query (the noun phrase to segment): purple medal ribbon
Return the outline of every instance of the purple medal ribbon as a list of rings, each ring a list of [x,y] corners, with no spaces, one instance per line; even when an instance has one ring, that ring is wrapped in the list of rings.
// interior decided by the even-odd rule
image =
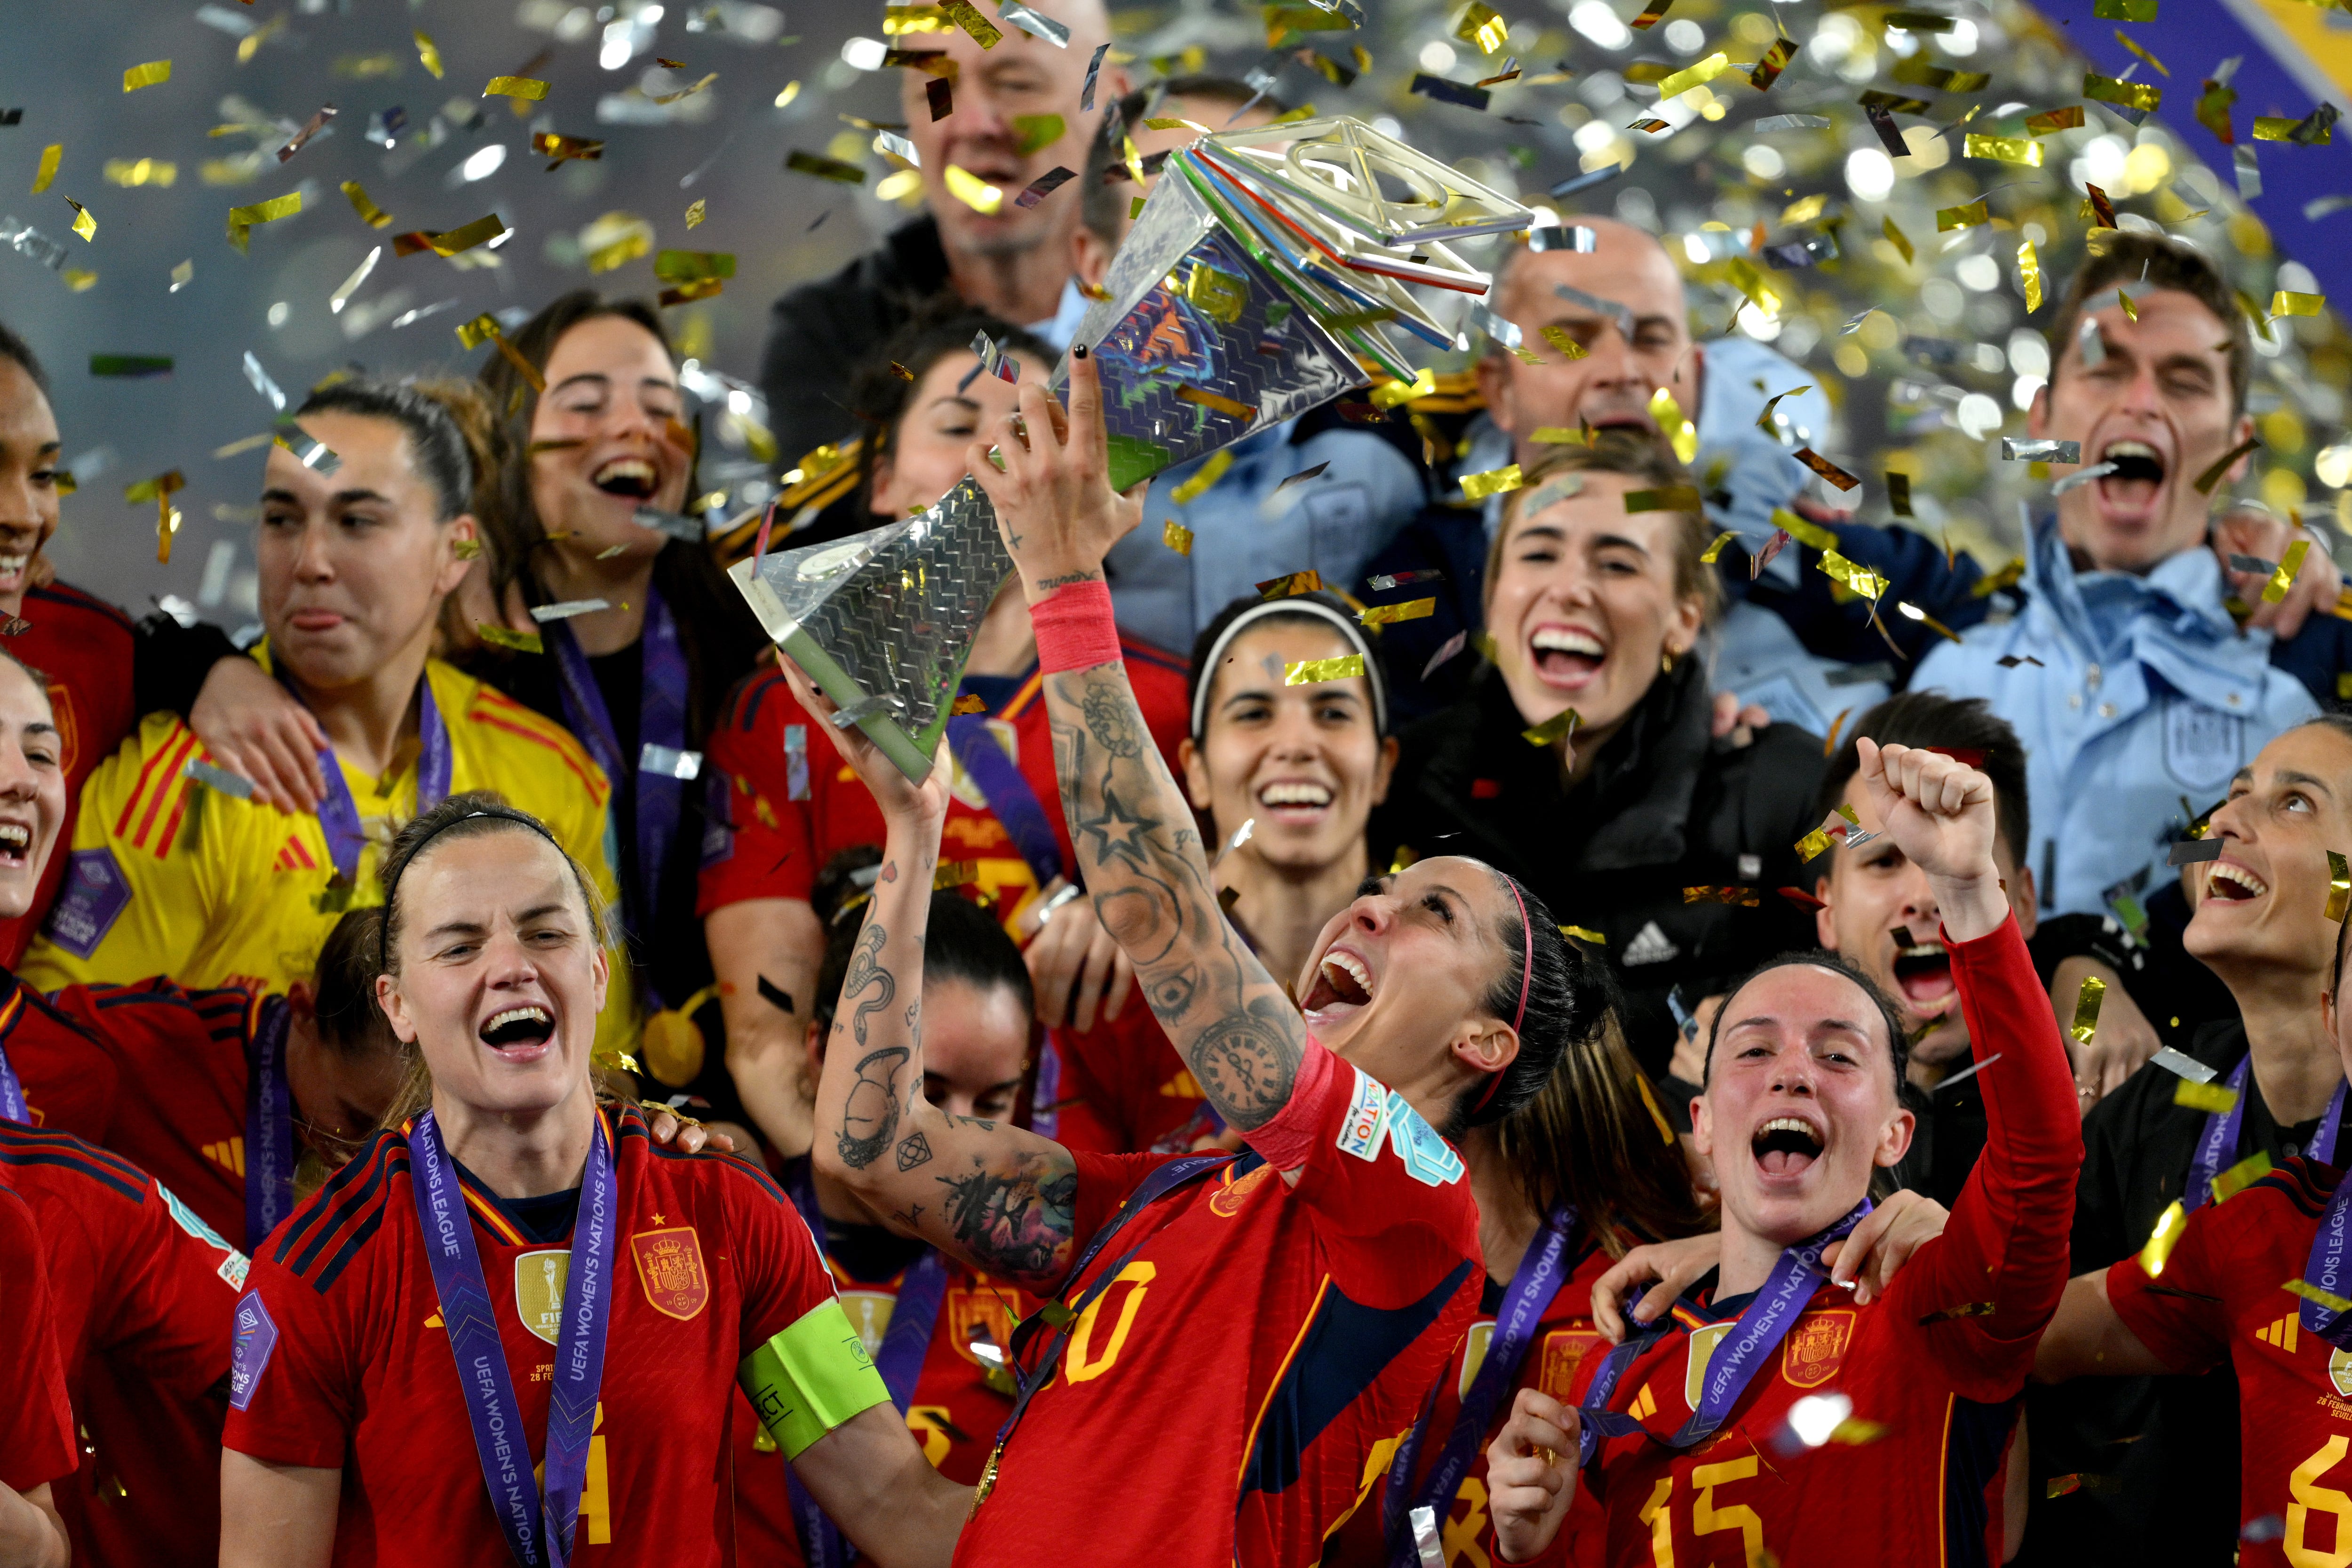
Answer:
[[[979,788],[992,814],[1012,839],[1042,891],[1064,874],[1062,857],[1053,826],[1031,784],[988,726],[986,715],[968,714],[950,717],[946,731],[951,753]]]
[[[1565,1205],[1549,1216],[1517,1268],[1496,1318],[1484,1360],[1465,1395],[1435,1465],[1417,1497],[1411,1492],[1412,1479],[1433,1412],[1433,1397],[1400,1447],[1390,1471],[1383,1507],[1383,1529],[1390,1546],[1391,1568],[1418,1568],[1420,1559],[1410,1524],[1408,1503],[1433,1508],[1447,1517],[1462,1479],[1481,1447],[1490,1419],[1503,1394],[1515,1384],[1539,1321],[1571,1272],[1567,1245],[1578,1219],[1574,1205]]]
[[[258,1024],[247,1047],[247,1068],[245,1152],[246,1248],[254,1252],[294,1207],[295,1153],[289,1087],[285,1074],[285,1048],[291,1009],[283,996],[271,996],[263,1003]]]
[[[667,855],[682,812],[685,783],[670,772],[645,772],[637,765],[646,745],[681,752],[687,750],[686,715],[688,668],[673,616],[656,588],[647,584],[642,637],[638,758],[623,758],[618,733],[587,658],[567,624],[555,622],[546,638],[554,652],[566,721],[602,768],[634,824],[637,874],[634,885],[624,889],[625,921],[633,935],[650,937]]]
[[[6,1055],[5,1047],[0,1047],[0,1119],[29,1125],[32,1120],[28,1104],[25,1097],[20,1081]],[[20,986],[24,984],[12,978],[13,984]]]
[[[340,885],[354,886],[365,837],[352,795],[331,746],[317,753],[327,791],[319,805],[318,815]],[[449,736],[433,695],[429,668],[418,683],[420,742],[416,811],[420,814],[439,804],[450,792],[453,766]]]
[[[2210,1112],[2193,1156],[2183,1196],[2184,1211],[2195,1210],[2210,1200],[2213,1182],[2239,1146],[2250,1082],[2251,1051],[2231,1074],[2226,1085],[2237,1097],[2228,1112]],[[2307,1151],[2308,1157],[2321,1163],[2331,1164],[2347,1100],[2347,1084],[2339,1083]]]
[[[441,1144],[433,1113],[418,1114],[408,1135],[415,1199],[445,1323],[490,1500],[515,1561],[525,1568],[560,1568],[571,1559],[604,1360],[619,1189],[601,1112],[596,1115],[572,1238],[545,1436],[545,1502],[534,1479],[521,1415],[457,1175]]]
[[[936,1247],[926,1247],[921,1257],[904,1271],[874,1364],[902,1416],[908,1408],[943,1301],[948,1274],[944,1259]],[[816,1503],[787,1463],[785,1469],[791,1505],[804,1559],[811,1568],[844,1568],[856,1558],[856,1548]],[[825,1223],[815,1194],[809,1161],[801,1160],[788,1191],[823,1252]]]
[[[2347,1251],[2352,1251],[2352,1180],[2340,1180],[2322,1214],[2307,1258],[2304,1281],[2338,1297],[2352,1293],[2352,1267],[2347,1267]],[[2299,1315],[2302,1327],[2340,1349],[2352,1349],[2352,1316],[2306,1298],[2301,1300]]]
[[[1676,1433],[1660,1439],[1632,1416],[1607,1408],[1626,1367],[1675,1326],[1671,1313],[1646,1332],[1633,1336],[1610,1353],[1581,1406],[1580,1462],[1590,1464],[1602,1437],[1641,1434],[1677,1449],[1688,1449],[1707,1438],[1727,1420],[1750,1381],[1791,1329],[1826,1275],[1820,1258],[1828,1246],[1848,1235],[1873,1209],[1866,1197],[1842,1219],[1803,1242],[1784,1249],[1765,1282],[1739,1315],[1735,1328],[1717,1344],[1691,1416]]]

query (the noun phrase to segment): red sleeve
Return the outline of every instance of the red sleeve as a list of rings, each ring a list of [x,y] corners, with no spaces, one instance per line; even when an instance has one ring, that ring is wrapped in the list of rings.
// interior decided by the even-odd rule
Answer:
[[[2178,1373],[2200,1373],[2229,1361],[2239,1293],[2247,1289],[2275,1293],[2277,1268],[2261,1267],[2276,1248],[2264,1241],[2284,1232],[2309,1236],[2310,1219],[2295,1214],[2273,1174],[2223,1203],[2206,1204],[2189,1215],[2182,1233],[2163,1265],[2161,1294],[2135,1253],[2110,1267],[2105,1276],[2109,1300],[2118,1318],[2156,1356]],[[2294,1308],[2290,1297],[2281,1310]]]
[[[162,1386],[193,1401],[208,1392],[229,1371],[232,1320],[239,1289],[247,1278],[248,1261],[168,1191],[151,1180],[136,1215],[123,1266],[114,1281],[118,1293],[112,1340],[100,1348]]]
[[[1948,1228],[1894,1279],[1885,1308],[1968,1397],[1993,1402],[2013,1396],[2030,1371],[2035,1342],[2053,1313],[2070,1274],[2069,1237],[2082,1156],[2080,1120],[2070,1065],[2045,990],[2013,918],[1985,937],[1963,944],[1945,938],[1977,1062],[1989,1063],[1979,1075],[1988,1123],[1987,1144],[1955,1205]],[[1918,1324],[1920,1316],[1988,1300],[1994,1310]]]
[[[719,1175],[726,1186],[730,1234],[742,1286],[740,1347],[744,1354],[798,1321],[809,1311],[835,1297],[833,1279],[806,1223],[780,1188],[757,1169],[730,1156],[708,1156],[726,1167]]]
[[[1179,746],[1190,732],[1188,661],[1181,657],[1131,637],[1121,637],[1123,660],[1139,711],[1173,777],[1183,778]]]
[[[1309,1037],[1292,1098],[1273,1120],[1243,1135],[1278,1170],[1296,1174],[1295,1192],[1317,1214],[1321,1242],[1335,1264],[1335,1281],[1352,1300],[1385,1309],[1418,1300],[1444,1278],[1465,1266],[1477,1267],[1476,1213],[1460,1154],[1397,1093]]]
[[[0,1342],[8,1345],[7,1374],[0,1380],[0,1482],[20,1492],[72,1476],[79,1462],[58,1343],[58,1331],[40,1241],[30,1209],[16,1193],[0,1188]]]
[[[366,1302],[366,1282],[341,1277],[340,1295],[333,1299],[265,1256],[254,1259],[246,1292],[233,1312],[230,1394],[223,1446],[270,1463],[317,1468],[340,1468],[346,1462],[364,1352],[339,1304]]]
[[[706,765],[725,776],[726,826],[714,823],[708,836],[698,884],[697,913],[700,918],[721,907],[755,899],[808,900],[815,874],[811,794],[830,782],[838,760],[821,726],[811,724],[780,675],[771,671],[755,675],[740,688],[725,721],[706,741]],[[805,768],[793,767],[787,742],[804,748]]]

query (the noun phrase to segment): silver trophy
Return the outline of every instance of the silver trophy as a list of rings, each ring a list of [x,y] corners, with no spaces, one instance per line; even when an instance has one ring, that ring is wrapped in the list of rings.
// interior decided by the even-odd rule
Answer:
[[[1205,137],[1172,154],[1073,341],[1087,343],[1101,373],[1113,484],[1122,489],[1368,384],[1367,365],[1408,382],[1416,374],[1381,331],[1391,322],[1442,350],[1454,341],[1405,286],[1411,283],[1483,296],[1490,279],[1446,248],[1446,239],[1524,229],[1535,220],[1528,209],[1351,119],[1338,117]],[[836,725],[856,725],[912,780],[927,776],[979,624],[1013,569],[986,495],[969,479],[922,514],[836,542],[744,560],[729,572],[771,637],[841,708]],[[1057,392],[1066,384],[1066,360],[1052,377]]]

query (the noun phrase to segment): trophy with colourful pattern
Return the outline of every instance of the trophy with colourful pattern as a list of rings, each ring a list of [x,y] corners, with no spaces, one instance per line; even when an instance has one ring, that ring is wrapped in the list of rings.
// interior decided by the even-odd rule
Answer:
[[[1087,343],[1101,373],[1113,484],[1121,489],[1365,385],[1374,371],[1410,384],[1420,374],[1399,355],[1382,330],[1391,324],[1441,350],[1455,341],[1411,290],[1413,284],[1483,297],[1491,279],[1449,249],[1448,240],[1527,229],[1535,218],[1526,207],[1350,118],[1334,117],[1205,136],[1171,155],[1073,341]],[[835,724],[858,726],[912,780],[927,774],[982,618],[1013,569],[986,495],[969,479],[926,511],[845,541],[749,558],[730,572],[768,633],[841,707]],[[1018,369],[983,341],[980,373],[1017,379]],[[1057,394],[1066,384],[1066,361],[1052,378]]]

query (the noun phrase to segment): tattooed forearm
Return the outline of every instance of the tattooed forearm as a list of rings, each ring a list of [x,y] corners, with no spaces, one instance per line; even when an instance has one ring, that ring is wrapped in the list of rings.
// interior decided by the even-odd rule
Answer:
[[[896,982],[887,970],[879,966],[877,959],[887,941],[887,932],[880,920],[871,920],[862,932],[843,982],[842,997],[856,1000],[851,1026],[859,1047],[867,1044],[867,1016],[887,1005],[896,994]]]
[[[856,1075],[844,1111],[836,1145],[844,1163],[856,1170],[871,1164],[890,1142],[898,1122],[898,1098],[895,1080],[897,1072],[910,1058],[910,1051],[898,1047],[887,1047],[871,1053],[856,1064]]]
[[[1045,683],[1066,817],[1076,830],[1097,916],[1134,964],[1149,1004],[1222,1114],[1244,1131],[1268,1120],[1288,1100],[1305,1046],[1304,1022],[1225,917],[1187,803],[1153,745],[1120,666],[1112,665],[1055,675]]]
[[[985,1167],[976,1156],[968,1174],[937,1178],[947,1190],[946,1223],[961,1251],[982,1268],[1030,1279],[1052,1279],[1061,1271],[1061,1252],[1071,1241],[1076,1180],[1075,1166],[1066,1152],[1056,1148],[1051,1155],[1024,1155],[1010,1167]]]

